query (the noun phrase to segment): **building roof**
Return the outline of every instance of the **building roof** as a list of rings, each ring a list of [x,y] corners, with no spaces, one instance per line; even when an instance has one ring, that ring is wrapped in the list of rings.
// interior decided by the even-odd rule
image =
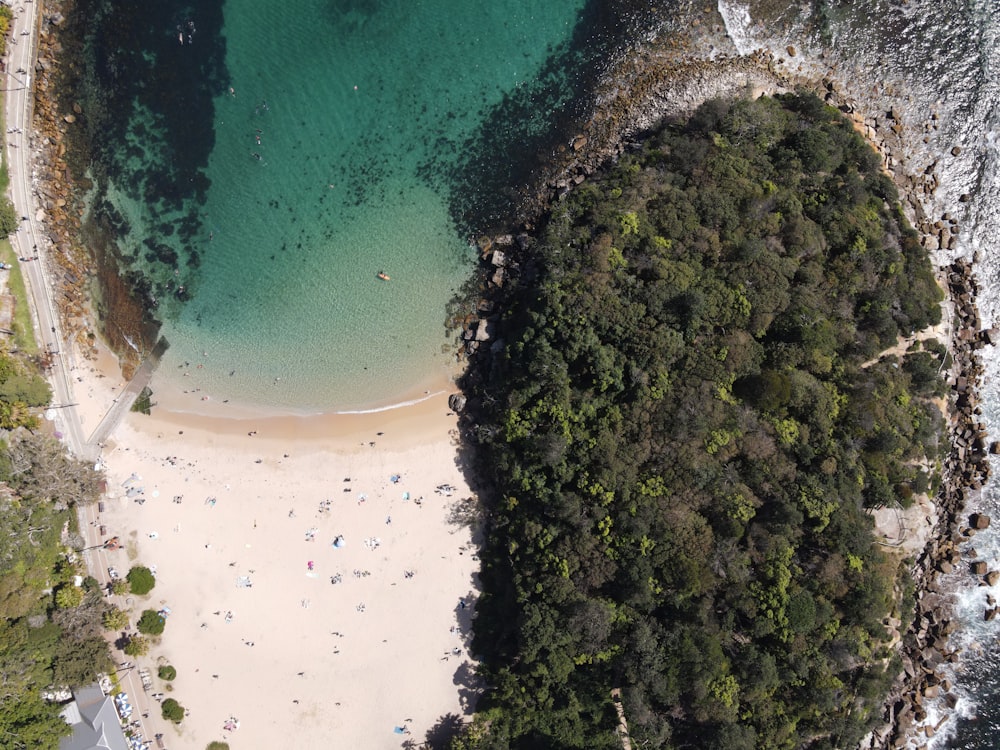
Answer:
[[[130,750],[124,735],[111,698],[105,695],[97,683],[86,687],[74,690],[74,699],[64,710],[62,714],[73,730],[71,735],[62,739],[60,743],[60,750]]]

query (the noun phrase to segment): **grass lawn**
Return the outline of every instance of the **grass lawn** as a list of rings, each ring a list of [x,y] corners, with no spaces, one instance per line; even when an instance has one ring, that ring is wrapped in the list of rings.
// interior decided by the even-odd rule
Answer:
[[[27,292],[21,270],[9,240],[5,238],[0,241],[0,260],[12,265],[8,279],[9,293],[15,297],[14,316],[12,323],[14,347],[30,355],[38,354],[38,346],[34,336]]]

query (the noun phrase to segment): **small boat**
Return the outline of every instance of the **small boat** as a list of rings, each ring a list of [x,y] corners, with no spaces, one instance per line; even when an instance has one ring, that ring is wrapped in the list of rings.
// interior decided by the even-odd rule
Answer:
[[[379,271],[376,275],[378,279],[386,281],[390,281],[390,276],[384,272],[383,271]]]

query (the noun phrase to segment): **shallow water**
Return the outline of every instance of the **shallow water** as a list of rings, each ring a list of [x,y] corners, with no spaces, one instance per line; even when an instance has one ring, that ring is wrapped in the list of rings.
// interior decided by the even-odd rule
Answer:
[[[95,210],[111,217],[130,270],[139,271],[170,345],[157,378],[187,376],[183,386],[212,399],[231,399],[301,412],[358,408],[403,397],[420,383],[445,375],[454,362],[454,331],[447,333],[447,306],[473,274],[475,254],[469,236],[510,218],[518,193],[550,150],[564,140],[587,85],[606,55],[629,31],[630,10],[584,0],[472,2],[291,0],[278,6],[258,0],[237,0],[197,7],[171,2],[148,18],[121,0],[84,0],[90,14],[88,54],[94,63],[86,111],[107,113],[95,140],[102,142],[95,174],[108,177],[91,201]]]

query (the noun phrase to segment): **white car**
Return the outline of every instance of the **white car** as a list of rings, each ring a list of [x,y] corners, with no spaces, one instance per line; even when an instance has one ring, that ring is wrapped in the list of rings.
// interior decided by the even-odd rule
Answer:
[[[109,567],[108,572],[109,576],[112,581],[118,580],[121,577],[115,567]]]

